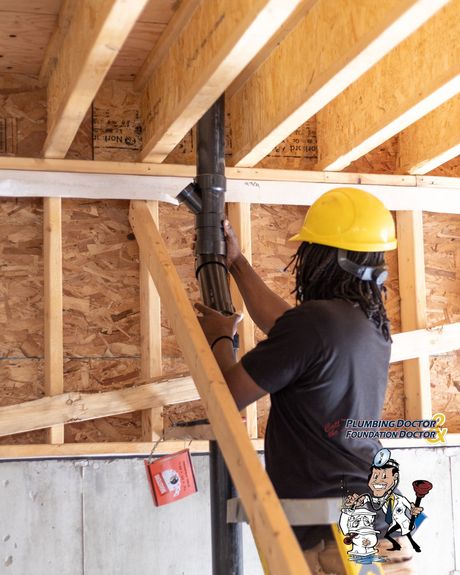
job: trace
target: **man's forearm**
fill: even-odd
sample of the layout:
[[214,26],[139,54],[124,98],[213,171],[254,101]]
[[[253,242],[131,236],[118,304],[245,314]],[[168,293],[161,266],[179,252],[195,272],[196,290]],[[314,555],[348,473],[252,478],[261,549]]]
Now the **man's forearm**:
[[236,283],[251,317],[256,324],[263,332],[267,334],[273,326],[276,320],[286,311],[291,308],[286,302],[271,290],[267,286],[254,270],[245,257],[242,254],[233,264],[230,271]]

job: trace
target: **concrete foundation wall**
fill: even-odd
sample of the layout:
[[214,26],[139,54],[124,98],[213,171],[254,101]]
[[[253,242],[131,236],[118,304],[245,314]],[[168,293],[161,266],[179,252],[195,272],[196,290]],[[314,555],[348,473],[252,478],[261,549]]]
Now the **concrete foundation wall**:
[[[211,575],[211,550],[208,457],[203,455],[193,457],[199,492],[181,501],[157,509],[153,504],[142,459],[10,461],[0,462],[0,575]],[[422,546],[422,552],[417,555],[418,575],[456,575],[460,573],[460,449],[428,448],[412,450],[393,450],[392,456],[400,463],[401,477],[400,490],[412,502],[415,498],[411,484],[414,479],[429,479],[434,488],[422,503],[428,517],[413,538]],[[262,571],[250,530],[244,525],[245,575],[261,575]]]

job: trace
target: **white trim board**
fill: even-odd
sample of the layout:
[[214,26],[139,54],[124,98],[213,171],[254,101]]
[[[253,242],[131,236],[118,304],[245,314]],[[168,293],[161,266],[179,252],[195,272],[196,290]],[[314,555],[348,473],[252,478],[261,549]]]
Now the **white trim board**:
[[[326,174],[322,172],[297,172],[280,170],[279,180],[275,171],[228,169],[226,201],[231,202],[290,205],[310,205],[324,192],[342,185],[355,187],[369,191],[381,199],[390,210],[420,210],[441,213],[460,214],[460,179],[456,178],[440,183],[435,178],[393,177],[340,174]],[[191,180],[192,176],[151,175],[147,178],[142,175],[133,175],[118,173],[82,173],[40,170],[41,171],[3,169],[0,162],[1,175],[0,184],[0,197],[52,197],[100,199],[154,200],[177,204],[176,196]],[[178,166],[178,173],[184,173],[183,166]],[[385,180],[396,184],[385,185]],[[244,179],[244,175],[257,177]],[[264,179],[271,176],[277,179]]]

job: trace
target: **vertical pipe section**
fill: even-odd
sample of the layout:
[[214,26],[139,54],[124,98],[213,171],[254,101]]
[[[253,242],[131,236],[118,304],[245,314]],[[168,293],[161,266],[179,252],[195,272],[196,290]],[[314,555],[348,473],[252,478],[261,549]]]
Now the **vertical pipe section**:
[[[226,188],[225,169],[225,151],[224,128],[225,124],[224,97],[222,96],[198,122],[197,131],[197,176],[196,180],[201,200],[201,210],[196,215],[196,274],[204,304],[226,314],[233,313],[226,262],[226,247],[223,226],[225,215],[225,192]],[[210,441],[210,478],[213,575],[243,575],[241,525],[227,523],[226,516],[227,500],[236,496],[232,481],[217,442]]]

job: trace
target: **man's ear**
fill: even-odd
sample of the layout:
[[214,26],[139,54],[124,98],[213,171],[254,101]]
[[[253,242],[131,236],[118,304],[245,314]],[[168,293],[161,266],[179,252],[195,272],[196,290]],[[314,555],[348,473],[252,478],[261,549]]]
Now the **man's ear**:
[[399,480],[399,472],[394,472],[394,475],[395,481],[398,480]]

